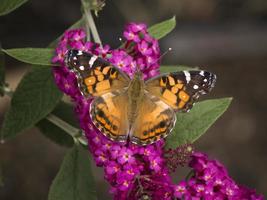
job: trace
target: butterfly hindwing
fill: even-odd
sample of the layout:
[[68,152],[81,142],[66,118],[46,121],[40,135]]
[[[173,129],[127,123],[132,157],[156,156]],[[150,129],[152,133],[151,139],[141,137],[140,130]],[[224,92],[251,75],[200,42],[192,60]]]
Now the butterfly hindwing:
[[164,74],[149,80],[146,83],[146,89],[149,93],[158,97],[166,103],[176,111],[180,111],[187,112],[191,109],[194,103],[199,97],[200,95],[207,94],[214,86],[216,80],[216,76],[210,72],[204,71],[199,71],[195,70],[197,71],[192,71],[172,72],[168,74]]
[[65,57],[65,61],[70,70],[75,72],[78,79],[78,84],[81,92],[85,97],[98,96],[113,91],[122,89],[128,86],[130,80],[128,76],[117,68],[113,66],[108,62],[94,55],[81,51],[72,49],[68,51]]
[[134,143],[140,145],[145,145],[153,143],[161,139],[166,137],[171,131],[175,124],[176,116],[174,110],[169,106],[157,97],[153,97],[146,93],[142,101],[139,106],[139,111],[134,123],[131,128],[130,135],[130,140]]
[[112,140],[121,142],[125,142],[127,140],[129,129],[129,124],[127,119],[128,99],[127,93],[123,92],[122,93],[114,92],[109,92],[98,97],[96,97],[91,104],[90,111],[91,118],[95,126],[105,135]]

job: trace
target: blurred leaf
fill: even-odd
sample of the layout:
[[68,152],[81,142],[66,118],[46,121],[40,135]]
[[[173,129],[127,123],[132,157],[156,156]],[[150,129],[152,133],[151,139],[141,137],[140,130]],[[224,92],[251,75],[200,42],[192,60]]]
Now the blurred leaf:
[[[5,61],[4,54],[1,50],[0,52],[0,96],[3,96],[4,94],[4,89],[3,89],[5,85]],[[1,43],[0,45],[0,50],[1,48]]]
[[51,63],[52,58],[54,55],[54,49],[46,48],[18,48],[16,49],[5,49],[7,50],[2,49],[5,53],[14,58],[22,62],[28,63],[33,65],[35,67],[41,67],[49,65],[49,66],[53,65],[54,66],[56,65]]
[[4,185],[3,174],[2,170],[2,166],[0,164],[0,187],[3,187]]
[[53,110],[62,97],[62,93],[57,88],[50,68],[34,68],[22,78],[12,98],[10,108],[5,115],[5,117],[2,128],[1,133],[3,135],[4,139],[13,137],[22,131],[33,126],[42,119]]
[[175,127],[172,132],[167,138],[166,149],[175,148],[183,144],[188,143],[192,143],[197,140],[200,136],[204,134],[209,127],[224,113],[229,106],[231,102],[232,98],[223,98],[221,99],[207,100],[196,104],[189,113],[177,113],[177,119]]
[[171,19],[163,21],[163,22],[156,24],[152,26],[148,29],[149,34],[153,36],[154,38],[159,39],[165,36],[169,33],[174,29],[176,25],[176,21],[175,16],[171,18]]
[[187,70],[196,70],[199,68],[195,67],[191,67],[180,65],[175,66],[177,65],[170,65],[166,66],[164,65],[160,67],[160,71],[161,73],[176,72]]
[[[79,28],[84,26],[84,18],[82,18],[80,19],[68,28],[64,31],[66,31],[72,29],[74,29]],[[51,43],[47,46],[51,48],[56,47],[57,44],[63,35],[65,33],[61,34],[58,38],[51,42]]]
[[67,153],[65,157],[58,173],[51,186],[49,191],[48,200],[97,200],[96,194],[96,190],[94,181],[91,169],[89,153],[88,150],[84,150],[81,146],[74,145],[71,150]]
[[25,3],[29,0],[1,0],[0,3],[0,16],[8,14]]
[[[46,119],[44,119],[39,122],[38,122],[37,126],[44,135],[56,143],[65,146],[70,147],[74,145],[73,139],[70,135],[63,130]],[[71,125],[75,127],[79,127],[79,125],[76,118],[75,119],[75,114],[72,105],[65,103],[61,101],[51,113],[55,115]]]
[[[5,63],[4,54],[1,50],[0,53],[0,86],[4,84],[5,82]],[[1,43],[0,45],[0,50],[1,48]]]

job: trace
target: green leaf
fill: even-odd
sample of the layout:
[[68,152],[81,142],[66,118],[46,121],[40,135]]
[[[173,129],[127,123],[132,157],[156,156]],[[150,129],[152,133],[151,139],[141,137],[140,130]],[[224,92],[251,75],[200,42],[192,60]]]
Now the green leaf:
[[223,98],[221,99],[207,100],[196,104],[189,113],[177,113],[177,119],[175,127],[171,134],[167,138],[166,149],[175,148],[183,144],[188,143],[192,143],[197,140],[200,136],[204,134],[209,127],[224,113],[229,106],[231,102],[232,98]]
[[[4,96],[4,87],[6,86],[5,79],[5,62],[4,53],[0,50],[0,96]],[[0,45],[0,49],[1,49],[1,43]]]
[[176,21],[175,16],[171,18],[171,19],[163,21],[163,22],[156,24],[152,26],[148,29],[149,34],[153,36],[154,38],[159,39],[165,36],[169,33],[174,29],[176,25]]
[[162,73],[177,72],[185,70],[196,70],[199,68],[195,67],[191,67],[180,65],[174,66],[176,65],[170,65],[166,66],[164,65],[160,67],[160,72]]
[[[84,18],[82,18],[80,19],[68,28],[66,30],[74,29],[82,27],[84,27]],[[48,47],[52,48],[55,47],[63,35],[64,33],[62,34],[56,39],[49,44]]]
[[[74,145],[73,139],[70,135],[63,130],[46,119],[44,119],[39,122],[38,122],[37,126],[42,133],[47,137],[56,143],[65,146],[70,147]],[[74,110],[72,105],[65,103],[61,101],[57,106],[51,113],[55,115],[71,125],[75,127],[79,127],[79,125],[75,116]]]
[[74,147],[67,153],[65,157],[58,173],[51,186],[49,191],[48,200],[97,200],[96,194],[96,190],[94,181],[91,169],[90,162],[89,152],[81,147],[74,144]]
[[0,16],[8,14],[25,3],[29,0],[1,0],[0,5]]
[[54,49],[46,48],[18,48],[16,49],[5,49],[7,50],[2,49],[5,53],[14,58],[22,62],[28,63],[34,65],[34,67],[51,66],[51,65],[55,66],[55,64],[51,63],[52,58],[54,55]]
[[33,126],[42,119],[53,110],[62,97],[62,93],[57,88],[50,68],[35,68],[25,75],[20,82],[12,98],[11,103],[10,109],[6,113],[1,132],[4,138],[7,139],[13,137],[22,131]]

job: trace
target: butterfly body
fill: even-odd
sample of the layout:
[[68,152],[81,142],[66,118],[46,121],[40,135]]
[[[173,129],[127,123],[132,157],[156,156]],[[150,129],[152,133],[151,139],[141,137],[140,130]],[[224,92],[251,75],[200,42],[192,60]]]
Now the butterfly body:
[[204,71],[175,72],[161,75],[148,80],[144,81],[142,77],[142,72],[138,71],[135,73],[132,79],[118,68],[98,57],[78,50],[70,50],[65,57],[67,66],[76,74],[80,91],[85,98],[93,98],[90,108],[89,113],[94,124],[103,134],[112,140],[120,142],[130,142],[141,145],[146,145],[157,141],[165,137],[170,133],[176,122],[175,111],[188,112],[200,95],[208,93],[213,87],[216,79],[214,74]]
[[128,106],[128,118],[129,124],[133,124],[136,117],[137,116],[140,109],[140,106],[144,97],[144,81],[143,81],[141,76],[142,76],[140,72],[136,72],[133,79],[131,80],[127,89],[128,101],[129,101]]

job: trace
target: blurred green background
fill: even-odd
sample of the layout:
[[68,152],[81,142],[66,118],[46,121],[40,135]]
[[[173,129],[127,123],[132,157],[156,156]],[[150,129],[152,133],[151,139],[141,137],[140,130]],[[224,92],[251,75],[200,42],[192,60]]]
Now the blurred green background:
[[[120,45],[119,39],[122,35],[123,28],[127,22],[144,22],[151,25],[176,15],[177,25],[174,31],[166,37],[160,40],[161,52],[166,51],[170,46],[173,50],[162,59],[163,64],[180,64],[192,66],[197,66],[216,73],[218,77],[217,85],[208,98],[216,98],[230,96],[234,97],[232,104],[227,112],[208,130],[206,134],[195,143],[196,149],[208,153],[212,158],[216,158],[226,165],[231,176],[239,183],[256,189],[258,193],[267,194],[267,144],[267,125],[266,121],[267,97],[267,0],[177,0],[173,1],[155,0],[117,0],[115,1],[107,1],[104,10],[100,12],[96,22],[103,43],[107,43],[115,48]],[[0,186],[0,199],[9,200],[37,200],[47,199],[48,190],[51,183],[58,170],[64,154],[67,149],[54,144],[42,135],[37,129],[33,128],[0,146],[0,177],[3,176],[3,186]],[[4,48],[29,47],[44,47],[58,36],[69,26],[80,18],[80,2],[69,0],[47,1],[35,0],[27,3],[14,12],[6,16],[0,17],[0,42]],[[6,56],[7,80],[14,89],[24,73],[29,67]],[[94,168],[96,177],[99,199],[112,198],[108,193],[108,186],[103,179],[102,169]],[[0,125],[9,104],[9,97],[0,98]]]

